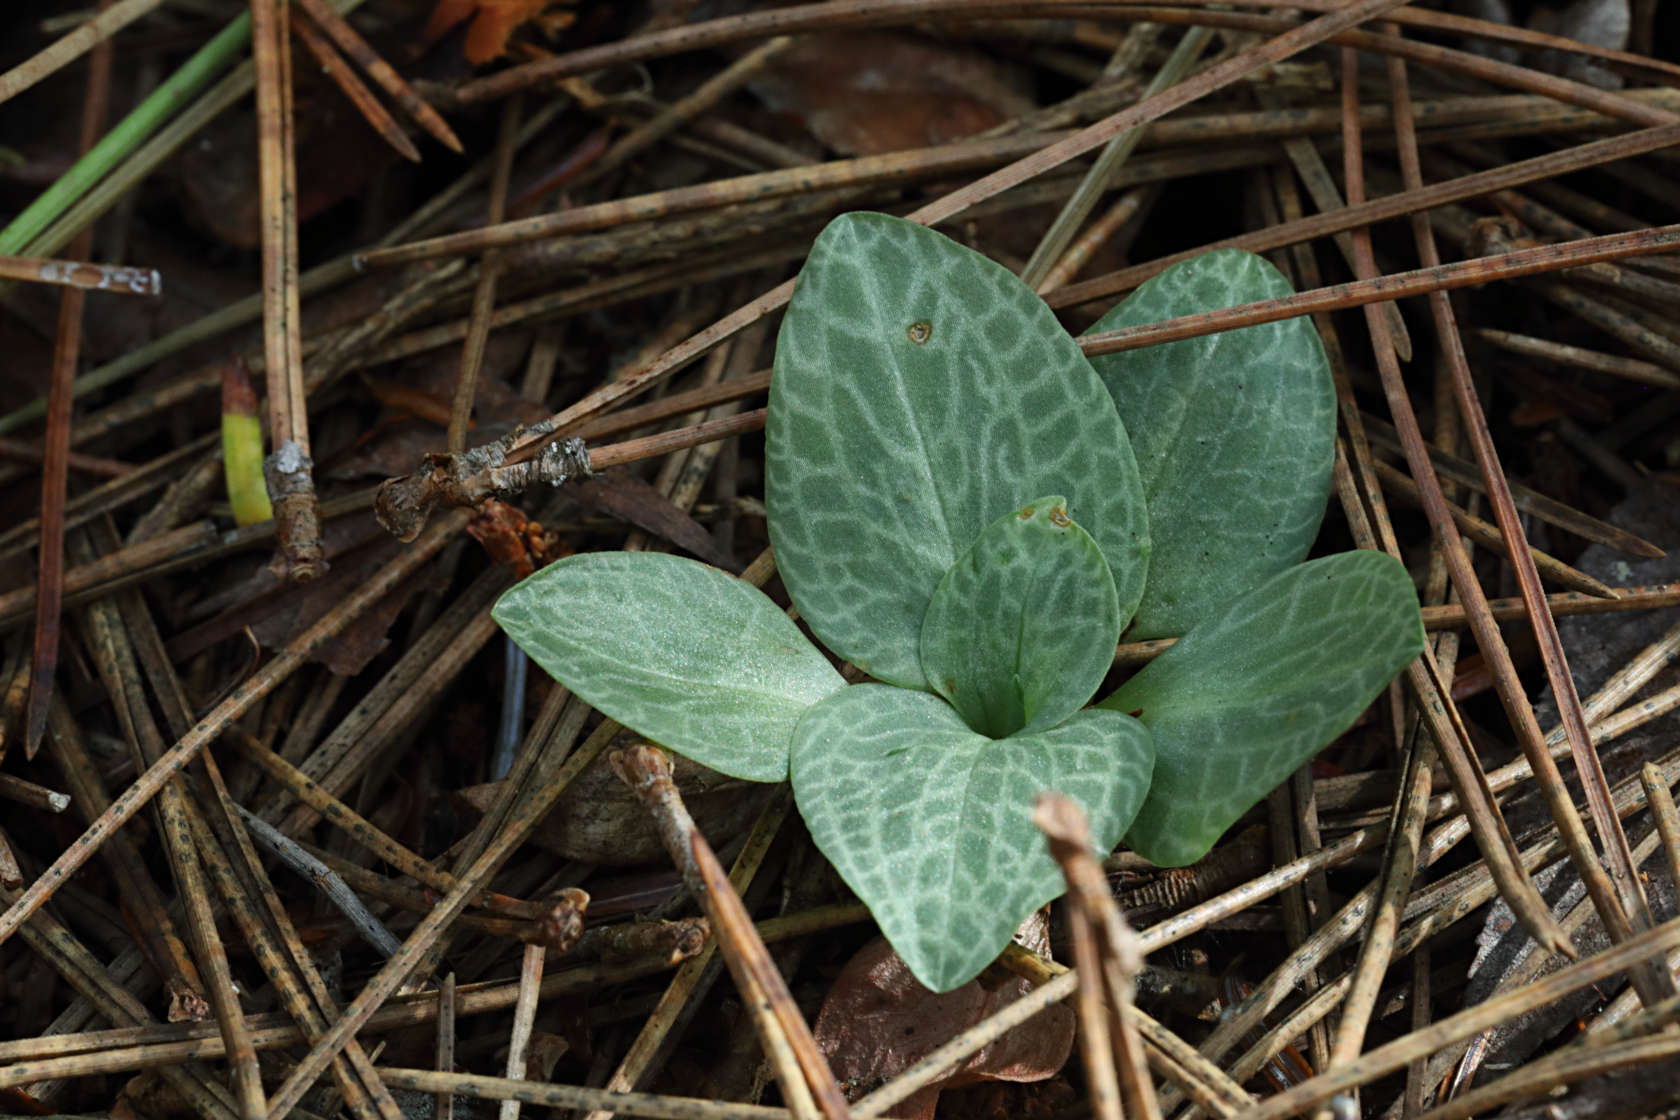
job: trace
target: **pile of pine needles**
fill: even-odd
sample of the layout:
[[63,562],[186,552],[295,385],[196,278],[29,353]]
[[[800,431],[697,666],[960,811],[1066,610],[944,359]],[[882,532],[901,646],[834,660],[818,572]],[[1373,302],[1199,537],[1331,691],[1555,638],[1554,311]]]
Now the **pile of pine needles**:
[[[217,1117],[486,1115],[530,1106],[705,1120],[883,1114],[894,1106],[947,1114],[1288,1116],[1655,1115],[1674,1100],[1680,953],[1677,685],[1649,688],[1680,652],[1679,585],[1662,552],[1680,542],[1671,418],[1680,412],[1680,102],[1674,14],[1634,2],[1628,52],[1382,0],[1262,5],[842,0],[704,18],[692,4],[586,5],[517,26],[500,63],[469,68],[459,43],[402,4],[330,0],[109,1],[69,22],[13,17],[21,49],[0,75],[0,113],[79,114],[79,155],[16,154],[5,197],[27,201],[0,234],[1,324],[20,372],[0,422],[7,513],[0,627],[0,1112]],[[1070,883],[1048,954],[1014,946],[982,984],[1028,983],[997,1012],[957,1024],[865,1085],[835,1082],[866,1041],[806,1026],[872,928],[804,836],[784,791],[709,790],[548,681],[498,634],[488,607],[522,573],[572,550],[682,548],[779,591],[764,536],[759,431],[776,315],[812,237],[833,214],[864,207],[936,225],[1022,273],[1076,332],[1166,264],[1219,245],[1267,253],[1301,295],[1102,337],[1093,353],[1310,313],[1330,351],[1342,409],[1327,547],[1384,548],[1410,564],[1423,591],[1431,647],[1372,711],[1193,868],[1162,872],[1121,851],[1100,868],[1083,852],[1077,816],[1043,816]],[[972,1089],[976,1052],[1067,999],[1077,1008],[1082,1055],[1024,1085]],[[232,135],[256,189],[249,245],[207,233],[159,183],[207,194],[215,163],[187,157]],[[171,290],[171,261],[208,256],[218,305],[110,340],[96,329]],[[314,217],[311,148],[333,152],[354,200]],[[1116,673],[1150,659],[1162,642],[1121,645]],[[727,873],[679,805],[703,816]]]

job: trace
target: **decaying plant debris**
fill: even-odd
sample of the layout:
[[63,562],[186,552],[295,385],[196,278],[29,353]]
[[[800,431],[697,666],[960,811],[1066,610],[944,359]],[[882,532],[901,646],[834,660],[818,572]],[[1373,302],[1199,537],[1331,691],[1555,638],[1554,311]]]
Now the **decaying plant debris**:
[[[6,371],[0,395],[0,1112],[207,1116],[515,1114],[524,1106],[660,1116],[882,1115],[1471,1115],[1656,1115],[1672,1107],[1679,856],[1671,792],[1680,773],[1673,672],[1680,345],[1677,14],[1645,1],[1582,3],[1514,25],[1374,0],[1301,9],[858,0],[798,5],[454,5],[430,22],[422,4],[253,1],[258,48],[229,26],[245,3],[121,0],[90,13],[44,4],[0,15],[0,243]],[[1378,547],[1404,559],[1419,583],[1431,655],[1197,866],[1163,873],[1123,849],[1105,863],[1116,919],[1054,818],[1073,895],[953,1004],[935,1006],[874,961],[869,920],[813,849],[783,793],[679,768],[651,819],[628,792],[573,808],[646,750],[522,662],[487,613],[520,574],[572,551],[679,549],[736,572],[785,603],[766,547],[760,428],[777,312],[817,230],[855,208],[910,215],[1023,272],[1075,333],[1167,263],[1218,244],[1268,253],[1300,297],[1085,339],[1089,354],[1309,312],[1329,351],[1342,405],[1334,497],[1316,553]],[[223,500],[219,394],[230,360],[249,363],[277,468],[275,520],[236,527]],[[845,1009],[891,998],[896,1022],[929,1024],[913,1046],[837,1024]],[[1122,642],[1111,684],[1171,642]],[[162,92],[116,142],[99,143],[154,88]],[[1559,26],[1613,40],[1572,46],[1542,33]],[[685,804],[731,878],[724,891]],[[356,900],[341,910],[298,867]]]

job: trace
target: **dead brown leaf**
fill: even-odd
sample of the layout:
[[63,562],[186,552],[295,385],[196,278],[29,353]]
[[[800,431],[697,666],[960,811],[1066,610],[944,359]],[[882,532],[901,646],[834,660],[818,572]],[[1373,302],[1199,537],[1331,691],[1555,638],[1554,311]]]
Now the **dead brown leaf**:
[[[341,91],[308,68],[300,68],[297,86],[297,219],[300,225],[337,203],[363,195],[374,180],[401,157],[383,141]],[[191,223],[227,245],[249,250],[260,246],[262,229],[258,203],[258,166],[255,145],[249,141],[255,127],[255,112],[228,114],[206,126],[194,143],[186,146],[176,160],[177,182],[185,215]]]
[[709,532],[682,509],[645,481],[621,471],[609,471],[590,479],[572,485],[573,496],[582,504],[597,511],[620,519],[676,545],[708,563],[737,574],[741,569],[739,562],[720,548]]
[[[231,638],[246,626],[265,648],[278,649],[337,605],[343,597],[401,550],[402,545],[370,525],[366,517],[350,516],[328,522],[325,533],[328,554],[333,566],[326,577],[305,585],[284,584],[264,565],[256,567],[241,580],[206,598],[200,607],[218,613],[170,640],[171,656],[184,657]],[[411,596],[439,577],[437,571],[421,573],[397,587],[348,626],[335,641],[324,643],[311,658],[338,675],[352,676],[360,672],[387,644],[386,633]]]
[[516,579],[525,579],[537,569],[572,552],[569,547],[562,546],[555,534],[544,529],[540,522],[530,520],[521,509],[491,498],[476,509],[465,530],[482,544],[493,559],[512,568]]
[[[870,1091],[923,1058],[932,1050],[1033,990],[1027,980],[1012,978],[990,992],[976,980],[948,993],[934,993],[922,986],[884,939],[875,939],[850,959],[826,997],[815,1027],[815,1037],[836,1075],[854,1096]],[[981,1050],[945,1078],[910,1097],[893,1110],[892,1116],[931,1120],[941,1091],[988,1081],[1032,1082],[1051,1078],[1070,1057],[1076,1019],[1070,1008],[1057,1005]],[[1017,932],[1017,941],[1047,953],[1044,916],[1038,912]]]
[[[268,648],[280,648],[338,604],[347,592],[362,583],[400,551],[400,542],[380,541],[351,552],[343,561],[350,573],[341,585],[330,584],[331,573],[293,594],[296,602],[287,604],[252,629]],[[388,644],[387,632],[412,595],[424,589],[436,574],[422,573],[392,590],[342,631],[335,641],[325,643],[312,657],[338,676],[358,675]]]
[[[665,855],[664,846],[643,804],[613,773],[604,754],[577,777],[531,837],[531,843],[566,858],[612,866],[629,866],[657,861]],[[672,756],[674,776],[685,803],[703,834],[714,844],[722,845],[745,829],[757,815],[770,786],[727,777],[679,756]],[[501,783],[495,782],[459,789],[456,800],[473,812],[483,813],[494,803]]]
[[1030,111],[1032,103],[1016,90],[1010,76],[995,59],[962,48],[923,42],[900,35],[866,32],[807,36],[775,59],[750,88],[773,109],[800,117],[812,134],[833,150],[847,154],[870,155],[949,143]]

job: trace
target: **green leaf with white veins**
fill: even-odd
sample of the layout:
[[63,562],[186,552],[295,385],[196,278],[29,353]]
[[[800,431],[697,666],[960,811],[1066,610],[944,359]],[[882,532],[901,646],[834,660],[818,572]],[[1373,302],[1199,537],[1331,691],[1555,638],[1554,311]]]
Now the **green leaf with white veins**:
[[1149,734],[1138,721],[1114,712],[1084,710],[1055,728],[994,740],[971,731],[952,708],[935,695],[883,685],[854,685],[810,708],[796,730],[790,773],[799,809],[819,848],[869,908],[888,939],[924,986],[947,992],[972,978],[1002,951],[1016,927],[1033,910],[1063,892],[1063,879],[1031,817],[1035,797],[1050,788],[1079,800],[1090,818],[1093,841],[1106,854],[1130,823],[1149,783],[1153,756]]
[[[1333,459],[1336,395],[1321,341],[1308,318],[1296,318],[1092,358],[1131,436],[1146,495],[1153,547],[1145,590],[1128,638],[1182,635],[1221,603],[1304,559],[1315,538],[1327,503]],[[1223,249],[1177,264],[1144,284],[1091,328],[1106,331],[1292,294],[1287,280],[1263,259],[1245,252]]]
[[788,752],[796,723],[812,704],[844,687],[844,680],[779,607],[754,586],[700,562],[664,554],[612,552],[574,555],[550,565],[504,593],[491,612],[498,624],[550,675],[607,716],[700,764],[736,778],[778,782],[786,776]]
[[770,537],[784,582],[811,629],[828,647],[882,680],[927,689],[918,651],[923,619],[939,581],[987,525],[1036,494],[1062,494],[1099,547],[1115,581],[1122,616],[1129,617],[1141,591],[1149,536],[1137,469],[1119,414],[1088,361],[1043,302],[1005,268],[920,225],[878,214],[854,213],[839,217],[820,234],[801,273],[778,338],[767,420],[766,485]]
[[935,593],[921,631],[922,668],[934,690],[949,700],[971,729],[995,738],[1056,725],[1083,706],[1093,695],[1111,666],[1120,628],[1119,606],[1112,579],[1095,541],[1069,518],[1066,502],[1060,496],[1042,498],[992,523],[946,574]]
[[1151,790],[1125,838],[1129,846],[1159,866],[1181,866],[1205,854],[1231,824],[1344,729],[1422,649],[1424,637],[1416,592],[1404,566],[1384,553],[1361,551],[1326,556],[1276,575],[1207,618],[1098,706],[1136,714],[1154,735],[1158,755]]

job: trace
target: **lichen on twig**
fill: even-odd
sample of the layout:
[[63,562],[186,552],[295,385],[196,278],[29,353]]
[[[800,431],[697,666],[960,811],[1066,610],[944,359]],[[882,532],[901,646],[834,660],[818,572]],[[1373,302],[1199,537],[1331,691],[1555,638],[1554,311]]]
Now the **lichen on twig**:
[[583,439],[575,437],[545,443],[533,458],[513,464],[505,462],[510,448],[517,442],[543,438],[555,429],[552,420],[531,427],[518,429],[495,441],[457,454],[429,454],[421,471],[388,480],[380,486],[375,502],[375,514],[381,525],[400,540],[410,541],[422,530],[432,509],[440,503],[473,508],[492,498],[513,496],[540,482],[553,486],[592,476],[589,452]]

